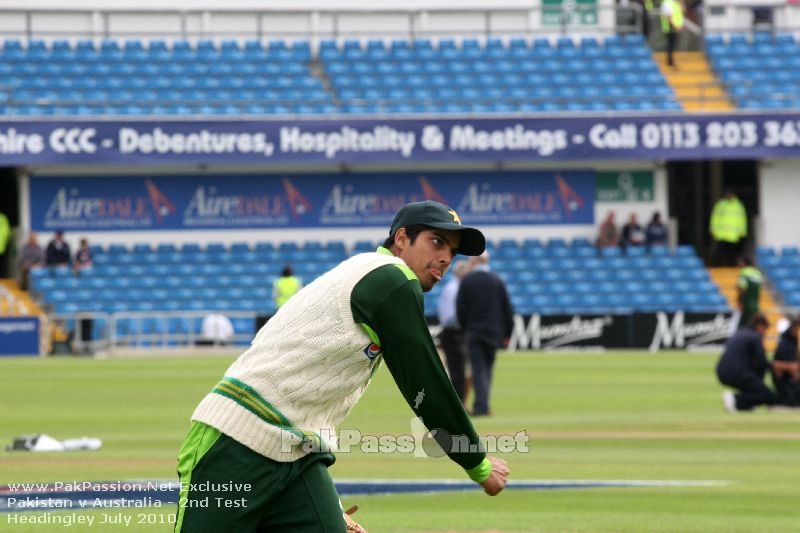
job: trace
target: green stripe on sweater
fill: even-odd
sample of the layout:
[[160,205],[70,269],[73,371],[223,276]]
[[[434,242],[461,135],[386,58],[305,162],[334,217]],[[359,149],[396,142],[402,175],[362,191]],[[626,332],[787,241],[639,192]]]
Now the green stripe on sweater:
[[315,447],[319,447],[322,440],[320,436],[315,433],[301,430],[293,427],[290,421],[276,408],[265,399],[254,389],[248,385],[232,377],[224,377],[211,392],[227,397],[234,401],[267,423],[290,432],[299,437],[304,442],[309,441],[314,443]]
[[284,416],[273,406],[261,396],[258,392],[248,385],[234,378],[228,377],[224,377],[212,391],[230,398],[255,414],[267,423],[278,426],[284,426],[291,427],[289,420]]

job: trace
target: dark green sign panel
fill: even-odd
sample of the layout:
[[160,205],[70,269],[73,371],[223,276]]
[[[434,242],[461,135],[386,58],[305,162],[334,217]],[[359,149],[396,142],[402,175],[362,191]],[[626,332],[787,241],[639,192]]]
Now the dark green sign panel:
[[542,26],[596,26],[598,22],[597,0],[542,0],[542,17],[541,22]]
[[598,202],[650,202],[655,199],[654,188],[654,176],[652,171],[628,171],[612,172],[596,172],[596,198]]

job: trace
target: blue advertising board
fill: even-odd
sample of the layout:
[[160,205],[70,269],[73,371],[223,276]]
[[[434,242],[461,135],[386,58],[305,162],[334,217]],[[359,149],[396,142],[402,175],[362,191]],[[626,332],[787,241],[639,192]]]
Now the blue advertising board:
[[39,319],[36,317],[0,317],[0,356],[17,355],[39,355]]
[[407,202],[432,199],[452,206],[467,224],[592,224],[594,216],[595,176],[593,171],[565,172],[469,172],[308,175],[212,175],[69,177],[34,177],[30,183],[30,208],[32,229],[40,231],[60,229],[98,231],[201,229],[214,228],[254,228],[388,226],[397,210]]
[[394,163],[520,161],[748,159],[769,158],[795,158],[800,154],[800,113],[752,114],[696,114],[672,113],[658,115],[522,116],[478,118],[468,117],[435,119],[382,117],[378,119],[280,120],[200,120],[58,121],[0,121],[0,165],[98,165],[249,164]]

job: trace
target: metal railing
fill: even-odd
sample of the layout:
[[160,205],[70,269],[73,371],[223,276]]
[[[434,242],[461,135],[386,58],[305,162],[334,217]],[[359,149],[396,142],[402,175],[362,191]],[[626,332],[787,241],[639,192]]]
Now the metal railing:
[[[69,332],[68,346],[60,349],[78,353],[92,353],[103,352],[111,354],[118,350],[145,349],[179,349],[203,345],[220,346],[247,346],[254,336],[256,322],[264,313],[240,311],[209,311],[129,312],[108,313],[102,312],[53,313],[48,314],[48,318],[53,327],[59,327]],[[226,342],[218,342],[204,338],[198,330],[198,326],[206,316],[213,313],[226,315],[234,324],[234,336]],[[250,320],[253,325],[252,331],[236,331],[236,319]],[[177,329],[169,325],[171,321],[180,321],[186,323],[187,327]],[[91,328],[90,335],[84,336],[86,327]]]
[[[108,8],[97,10],[77,7],[70,9],[40,9],[0,8],[0,18],[19,21],[18,29],[4,29],[0,35],[22,38],[85,38],[89,39],[147,37],[194,39],[205,38],[288,38],[317,40],[326,38],[343,39],[347,38],[416,37],[474,35],[488,36],[549,34],[586,31],[595,33],[636,32],[641,30],[641,20],[616,15],[620,11],[629,15],[631,7],[563,2],[557,5],[482,8],[380,9],[368,10],[344,9],[317,10],[255,9],[194,9],[132,10]],[[68,20],[73,24],[55,23]],[[155,16],[159,23],[152,24]]]

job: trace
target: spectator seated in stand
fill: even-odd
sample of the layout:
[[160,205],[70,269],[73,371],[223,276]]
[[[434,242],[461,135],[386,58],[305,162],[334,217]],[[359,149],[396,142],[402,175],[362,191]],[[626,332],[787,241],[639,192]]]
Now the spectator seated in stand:
[[629,217],[629,221],[623,226],[621,234],[621,246],[625,249],[634,246],[641,246],[645,244],[645,234],[643,228],[638,222],[636,213],[631,213]]
[[619,231],[616,225],[614,211],[609,211],[604,221],[599,228],[598,236],[596,240],[596,244],[598,248],[605,248],[618,246],[620,242],[620,238]]
[[45,253],[38,241],[38,236],[35,232],[31,232],[26,243],[22,248],[20,252],[19,264],[20,276],[20,288],[26,292],[30,286],[30,272],[45,266]]
[[64,240],[64,230],[60,229],[55,232],[54,238],[48,243],[45,254],[45,263],[48,267],[69,266],[72,260],[69,244]]
[[668,246],[668,231],[666,225],[662,222],[660,212],[654,212],[650,221],[647,225],[645,231],[645,243],[649,250],[653,246]]
[[92,268],[93,264],[93,255],[88,242],[88,239],[82,238],[79,243],[79,247],[75,254],[73,262],[73,267],[76,273],[80,273],[80,271],[87,269]]

